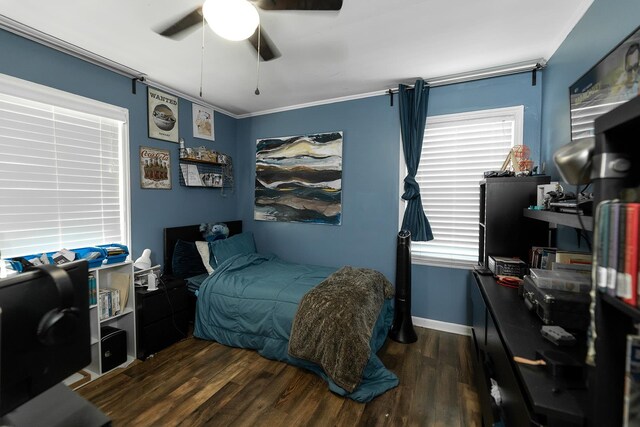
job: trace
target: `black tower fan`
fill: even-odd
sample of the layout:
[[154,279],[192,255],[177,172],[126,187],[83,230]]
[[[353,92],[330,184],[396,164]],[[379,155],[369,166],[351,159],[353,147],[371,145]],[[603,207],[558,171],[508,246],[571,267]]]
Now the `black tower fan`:
[[416,342],[417,336],[412,324],[411,311],[411,254],[410,250],[411,238],[411,233],[406,230],[402,230],[398,233],[397,246],[397,256],[396,273],[395,306],[394,319],[389,336],[395,341],[406,344]]

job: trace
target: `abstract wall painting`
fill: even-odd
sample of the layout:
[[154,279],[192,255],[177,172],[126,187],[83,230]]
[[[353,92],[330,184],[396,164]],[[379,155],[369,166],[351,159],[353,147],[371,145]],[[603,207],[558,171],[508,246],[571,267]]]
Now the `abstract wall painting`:
[[342,199],[342,150],[343,132],[333,132],[298,136],[257,139],[254,219],[268,221],[296,222],[335,225],[341,225]]

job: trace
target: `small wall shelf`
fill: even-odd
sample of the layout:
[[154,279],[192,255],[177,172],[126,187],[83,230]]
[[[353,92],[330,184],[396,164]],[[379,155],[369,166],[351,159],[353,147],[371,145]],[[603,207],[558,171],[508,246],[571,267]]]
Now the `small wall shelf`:
[[523,212],[523,216],[534,219],[547,222],[551,224],[562,225],[579,229],[583,229],[589,231],[593,231],[593,220],[592,216],[572,214],[570,213],[563,213],[547,211],[524,209]]
[[223,191],[225,188],[229,189],[233,189],[233,173],[232,169],[231,158],[229,157],[229,163],[221,163],[195,159],[183,158],[179,159],[180,168],[179,175],[179,182],[181,186],[205,188],[217,188]]

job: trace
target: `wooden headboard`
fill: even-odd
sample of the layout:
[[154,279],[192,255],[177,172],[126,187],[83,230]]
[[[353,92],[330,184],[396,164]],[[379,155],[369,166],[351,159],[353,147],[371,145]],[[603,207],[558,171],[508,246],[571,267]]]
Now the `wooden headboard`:
[[[172,263],[173,253],[177,240],[190,241],[188,242],[203,241],[204,239],[202,234],[199,230],[200,224],[192,225],[178,227],[164,228],[164,274],[168,275],[172,275]],[[226,224],[229,229],[229,235],[232,236],[242,232],[242,221],[237,220],[235,221],[225,221],[222,223]]]

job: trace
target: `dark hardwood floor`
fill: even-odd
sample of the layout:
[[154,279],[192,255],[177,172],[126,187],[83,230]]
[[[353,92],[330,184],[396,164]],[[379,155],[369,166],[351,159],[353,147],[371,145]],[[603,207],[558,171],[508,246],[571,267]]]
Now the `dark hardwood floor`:
[[399,386],[378,397],[366,405],[333,395],[320,378],[307,371],[263,358],[254,351],[226,347],[214,342],[188,338],[164,350],[144,362],[137,361],[126,369],[119,369],[79,389],[79,393],[104,411],[113,421],[115,426],[203,425],[238,426],[475,426],[481,425],[479,401],[473,384],[471,338],[417,327],[418,343],[405,345],[388,340],[379,354],[385,365],[400,377]]

